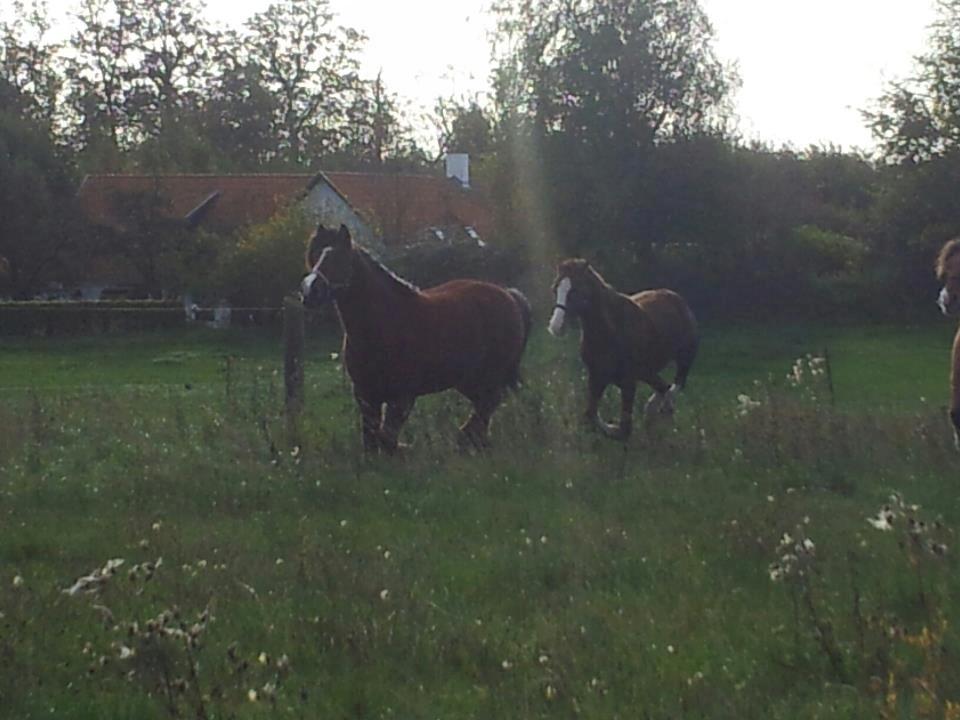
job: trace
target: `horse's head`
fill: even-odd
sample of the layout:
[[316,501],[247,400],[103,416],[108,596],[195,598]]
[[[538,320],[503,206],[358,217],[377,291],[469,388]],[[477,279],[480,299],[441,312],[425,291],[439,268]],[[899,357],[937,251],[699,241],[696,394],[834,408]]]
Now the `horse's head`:
[[348,228],[342,224],[338,230],[328,229],[320,222],[307,248],[306,261],[309,272],[301,282],[301,293],[305,306],[318,306],[335,298],[336,291],[350,286],[353,274],[353,244]]
[[944,245],[939,254],[936,264],[936,270],[938,279],[943,285],[939,295],[937,303],[944,315],[951,316],[957,315],[960,310],[960,238],[949,241]]
[[603,282],[585,259],[566,259],[558,265],[557,274],[551,289],[555,295],[555,305],[548,327],[551,334],[558,336],[562,333],[567,313],[577,315],[587,309],[593,301]]

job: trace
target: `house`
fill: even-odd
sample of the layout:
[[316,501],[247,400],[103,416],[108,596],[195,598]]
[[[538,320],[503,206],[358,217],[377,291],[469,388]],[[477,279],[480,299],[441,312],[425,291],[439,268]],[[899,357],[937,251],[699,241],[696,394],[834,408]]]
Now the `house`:
[[[89,175],[82,181],[77,197],[81,213],[96,231],[118,235],[141,232],[146,227],[170,227],[202,228],[220,234],[230,234],[250,225],[266,222],[284,207],[296,202],[317,219],[329,225],[346,224],[357,242],[375,251],[418,244],[470,242],[482,245],[494,230],[494,214],[488,202],[469,184],[469,158],[465,155],[450,155],[445,162],[445,176],[383,172],[338,172],[218,175],[194,174],[146,175]],[[135,279],[117,277],[131,272],[117,269],[118,263],[108,263],[107,273],[94,272],[79,289],[79,295],[88,298],[135,284]]]
[[448,240],[463,234],[474,239],[493,233],[493,212],[488,202],[469,186],[469,170],[465,162],[454,163],[449,156],[447,163],[447,177],[423,174],[352,172],[217,175],[201,174],[137,175],[121,174],[87,175],[76,194],[82,214],[94,226],[122,233],[134,231],[146,223],[175,221],[189,227],[202,227],[215,233],[228,234],[247,226],[265,222],[291,203],[299,202],[311,214],[328,224],[346,224],[361,242],[397,246],[432,240]]

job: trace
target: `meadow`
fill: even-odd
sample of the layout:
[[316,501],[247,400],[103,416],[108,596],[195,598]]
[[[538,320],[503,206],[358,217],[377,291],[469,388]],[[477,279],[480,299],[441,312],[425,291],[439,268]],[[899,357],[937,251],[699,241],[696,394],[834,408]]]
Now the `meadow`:
[[202,330],[88,338],[3,340],[0,344],[0,716],[76,718],[618,718],[960,718],[960,637],[955,533],[960,517],[956,480],[960,463],[943,410],[952,327],[933,325],[710,327],[675,419],[638,431],[626,447],[585,431],[580,422],[583,388],[574,332],[558,341],[537,330],[524,364],[524,386],[496,414],[491,452],[466,455],[455,450],[455,430],[467,406],[450,393],[419,402],[403,435],[411,445],[399,458],[362,457],[351,393],[340,367],[336,333],[310,338],[306,411],[292,436],[283,421],[280,341],[267,332]]

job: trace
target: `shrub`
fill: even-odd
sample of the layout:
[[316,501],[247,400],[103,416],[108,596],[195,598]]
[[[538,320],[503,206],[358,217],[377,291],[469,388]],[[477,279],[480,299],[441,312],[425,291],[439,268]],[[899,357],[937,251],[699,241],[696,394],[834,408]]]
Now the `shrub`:
[[0,302],[0,335],[33,335],[54,336],[139,331],[180,326],[185,322],[185,316],[179,301],[131,300],[114,301],[42,301]]

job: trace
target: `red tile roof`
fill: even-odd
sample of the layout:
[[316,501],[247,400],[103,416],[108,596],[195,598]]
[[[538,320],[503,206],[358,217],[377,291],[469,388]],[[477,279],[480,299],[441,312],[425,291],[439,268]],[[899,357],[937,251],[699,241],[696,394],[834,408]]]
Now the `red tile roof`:
[[78,199],[87,219],[95,223],[122,230],[131,222],[123,215],[122,200],[133,196],[157,193],[161,204],[170,218],[182,218],[216,192],[221,193],[204,217],[204,225],[215,230],[230,230],[249,224],[261,223],[273,216],[282,205],[298,197],[305,189],[313,174],[205,175],[90,175],[85,178],[78,192]]
[[214,230],[227,231],[246,225],[265,222],[285,204],[298,198],[322,176],[374,227],[375,234],[392,243],[413,241],[429,227],[472,226],[483,236],[492,234],[494,222],[491,209],[475,192],[461,189],[453,180],[425,175],[377,173],[330,172],[320,174],[178,175],[89,175],[78,190],[78,199],[87,219],[95,223],[122,230],[129,226],[132,218],[124,217],[123,201],[137,195],[157,194],[166,216],[181,219],[217,193],[203,216],[202,225]]
[[323,174],[330,182],[364,218],[376,226],[375,231],[387,244],[411,242],[429,227],[473,226],[481,236],[488,236],[493,232],[494,220],[491,208],[475,191],[462,189],[454,180],[426,175],[344,172],[327,172]]

